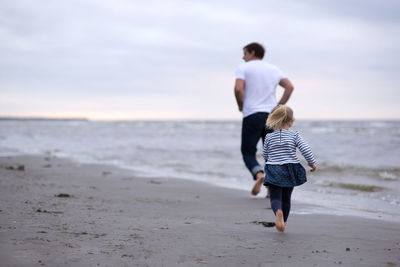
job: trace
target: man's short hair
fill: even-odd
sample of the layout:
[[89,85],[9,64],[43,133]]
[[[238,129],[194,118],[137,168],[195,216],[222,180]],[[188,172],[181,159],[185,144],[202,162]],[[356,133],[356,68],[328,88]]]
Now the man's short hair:
[[245,46],[244,49],[245,49],[250,53],[252,53],[253,50],[255,53],[255,57],[262,59],[263,59],[265,53],[265,49],[264,48],[261,44],[253,42]]

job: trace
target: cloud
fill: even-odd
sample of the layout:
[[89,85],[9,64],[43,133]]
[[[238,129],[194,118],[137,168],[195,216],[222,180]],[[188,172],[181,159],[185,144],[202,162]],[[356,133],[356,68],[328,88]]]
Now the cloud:
[[[400,97],[397,91],[400,48],[398,33],[400,25],[398,14],[400,6],[396,1],[309,1],[250,1],[245,3],[233,1],[116,1],[94,0],[50,1],[36,2],[17,0],[0,3],[0,92],[2,100],[0,114],[15,112],[35,113],[55,111],[53,103],[57,103],[58,112],[77,112],[98,118],[107,114],[122,116],[120,110],[124,109],[124,118],[132,112],[132,117],[160,114],[173,117],[238,118],[233,93],[234,70],[241,61],[243,46],[252,41],[259,41],[267,46],[266,60],[278,65],[292,80],[297,88],[292,104],[302,107],[304,117],[309,117],[314,113],[312,106],[316,101],[327,107],[326,116],[335,116],[333,99],[339,101],[350,94],[352,101],[357,101],[357,97],[364,97],[364,104],[350,116],[363,117],[361,110],[367,111],[373,104],[373,99],[393,105]],[[399,113],[386,113],[388,109],[380,109],[382,117],[394,116],[400,117]],[[84,102],[92,104],[93,110],[85,108]],[[351,101],[342,103],[351,110]],[[307,94],[311,90],[314,94],[312,101]],[[83,100],[72,109],[67,108],[73,104]],[[24,96],[33,97],[24,103]],[[128,106],[133,102],[137,109]]]

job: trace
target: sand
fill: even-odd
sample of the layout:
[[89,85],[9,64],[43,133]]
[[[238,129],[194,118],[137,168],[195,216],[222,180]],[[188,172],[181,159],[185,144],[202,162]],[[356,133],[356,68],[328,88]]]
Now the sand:
[[[265,227],[261,222],[274,222],[275,218],[266,199],[261,197],[252,197],[249,192],[216,187],[203,183],[170,178],[142,178],[139,173],[107,166],[78,163],[49,156],[20,156],[16,157],[0,157],[0,266],[400,266],[400,227],[398,223],[354,217],[334,216],[318,214],[304,215],[290,214],[285,233],[280,233],[273,227]],[[298,203],[293,203],[292,210],[298,207],[307,208]]]

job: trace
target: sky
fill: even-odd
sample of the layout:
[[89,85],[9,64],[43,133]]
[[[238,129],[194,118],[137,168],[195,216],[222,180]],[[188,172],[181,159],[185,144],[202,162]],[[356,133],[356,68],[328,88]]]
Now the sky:
[[[265,60],[281,69],[294,85],[295,90],[288,104],[293,108],[297,119],[400,119],[400,2],[387,0],[349,0],[261,1],[157,0],[138,1],[132,0],[60,0],[56,1],[0,0],[0,116],[37,117],[83,117],[95,120],[157,119],[198,119],[202,120],[241,119],[233,93],[236,67],[242,63],[243,47],[251,42],[258,42],[266,46]],[[277,87],[277,99],[284,89]]]

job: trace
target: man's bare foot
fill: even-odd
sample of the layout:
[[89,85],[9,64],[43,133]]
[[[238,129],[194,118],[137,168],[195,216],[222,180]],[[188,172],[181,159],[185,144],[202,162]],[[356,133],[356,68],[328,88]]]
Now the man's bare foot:
[[285,225],[283,217],[283,212],[281,210],[277,210],[276,215],[276,229],[281,232],[284,232],[285,230]]
[[260,192],[262,184],[263,184],[265,176],[260,172],[259,174],[261,175],[257,175],[257,179],[256,182],[253,187],[251,191],[252,196],[253,195],[257,195]]

